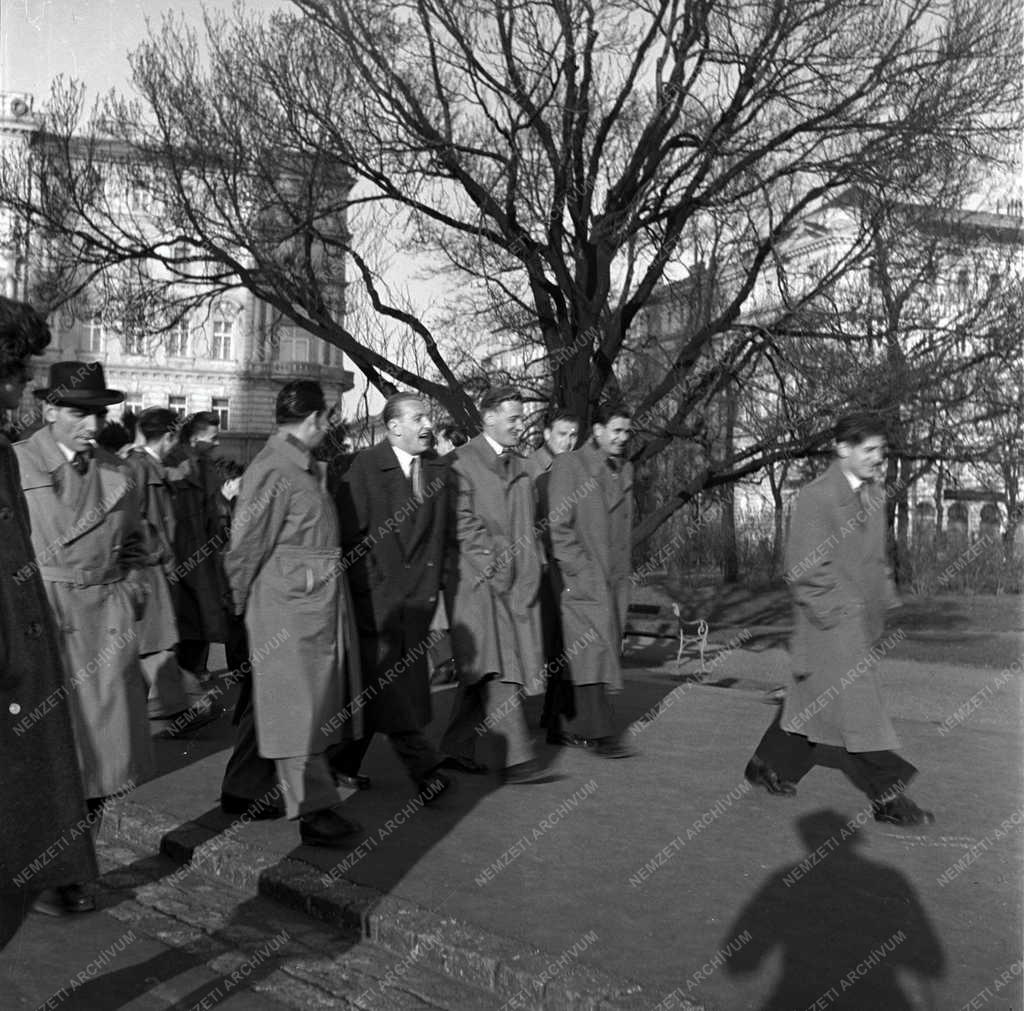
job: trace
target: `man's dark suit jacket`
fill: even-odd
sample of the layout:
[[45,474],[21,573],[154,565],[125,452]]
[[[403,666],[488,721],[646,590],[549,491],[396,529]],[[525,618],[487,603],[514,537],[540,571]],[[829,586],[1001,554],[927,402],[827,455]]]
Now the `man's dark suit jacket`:
[[340,484],[337,501],[341,518],[343,556],[352,592],[363,654],[367,725],[370,730],[395,733],[421,729],[431,720],[428,653],[431,625],[442,583],[448,501],[448,464],[431,453],[421,456],[424,500],[418,504],[413,497],[411,480],[405,477],[397,456],[387,440],[357,454]]

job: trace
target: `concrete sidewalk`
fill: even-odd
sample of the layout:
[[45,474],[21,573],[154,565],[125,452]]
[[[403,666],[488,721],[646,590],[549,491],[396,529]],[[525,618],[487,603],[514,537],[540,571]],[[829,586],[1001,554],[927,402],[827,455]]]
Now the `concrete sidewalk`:
[[[375,787],[349,797],[346,806],[366,829],[349,851],[301,848],[294,823],[234,823],[218,811],[219,785],[233,731],[226,717],[188,742],[157,742],[163,774],[118,803],[104,830],[199,865],[201,869],[336,922],[359,923],[374,941],[495,994],[495,1007],[591,1008],[696,1007],[727,1009],[830,1007],[961,1007],[989,987],[992,1007],[1020,1007],[1022,789],[1019,681],[950,731],[937,727],[961,702],[993,679],[991,671],[896,662],[895,713],[905,752],[923,771],[911,794],[937,813],[937,825],[916,833],[879,825],[870,819],[865,800],[837,769],[816,768],[789,801],[750,789],[741,777],[744,763],[773,714],[763,689],[785,680],[785,654],[772,647],[758,653],[737,649],[711,672],[712,685],[680,684],[662,670],[630,670],[617,706],[643,753],[633,760],[608,762],[582,751],[539,748],[550,764],[548,782],[500,789],[496,778],[453,775],[458,788],[433,807],[422,809],[385,739],[375,740],[364,767]],[[435,739],[448,718],[449,695],[435,695]],[[539,700],[529,700],[528,717],[536,727]],[[829,844],[826,827],[849,828]]]

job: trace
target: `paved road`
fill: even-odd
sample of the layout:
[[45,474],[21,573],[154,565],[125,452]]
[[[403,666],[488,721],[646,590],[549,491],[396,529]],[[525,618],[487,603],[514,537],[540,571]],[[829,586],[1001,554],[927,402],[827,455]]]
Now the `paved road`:
[[[1024,799],[1020,630],[958,627],[956,613],[936,614],[951,630],[911,622],[886,665],[886,684],[905,752],[922,770],[911,794],[939,817],[935,827],[909,832],[874,824],[833,754],[808,776],[795,799],[781,800],[744,788],[742,766],[773,713],[763,690],[785,680],[786,660],[778,633],[765,632],[715,665],[708,685],[679,685],[665,669],[631,669],[618,710],[636,728],[641,758],[605,763],[582,751],[549,752],[551,781],[532,787],[499,789],[493,777],[462,777],[453,796],[396,824],[393,818],[410,801],[410,788],[385,741],[375,741],[366,764],[376,786],[347,802],[367,830],[361,848],[348,855],[298,848],[294,826],[282,822],[245,826],[245,841],[272,858],[291,856],[375,889],[556,955],[578,946],[578,963],[641,981],[654,1002],[686,999],[711,1011],[808,1008],[897,1009],[1020,1008]],[[129,929],[147,932],[111,961],[86,1007],[187,1008],[199,1001],[287,925],[306,943],[300,917],[244,897],[223,895],[193,876],[181,895],[145,901],[128,894],[82,929],[73,922],[35,920],[0,962],[0,982],[27,1008],[42,1002]],[[226,720],[194,743],[161,745],[162,776],[133,795],[179,822],[200,818],[210,823],[231,730]],[[297,1004],[271,984],[282,977],[276,965],[252,1003],[218,1003],[218,1007],[345,1006],[359,980],[344,982],[327,1004]],[[487,1008],[486,998],[448,992],[431,999],[427,980],[418,1004],[372,1003],[368,1006]],[[350,938],[331,938],[339,973],[361,948]],[[161,982],[134,1004],[115,1001],[151,975]],[[112,850],[107,859],[137,871],[138,855]],[[447,715],[448,695],[440,695],[433,733],[439,733]],[[364,978],[384,978],[389,956],[365,949],[382,959]],[[236,952],[234,965],[214,963],[220,944]],[[177,922],[149,926],[155,913]]]
[[58,1009],[73,1011],[305,1011],[323,1008],[428,1011],[458,1007],[486,1009],[495,1005],[490,996],[424,970],[412,959],[401,963],[389,952],[264,899],[245,895],[223,883],[183,871],[166,858],[143,855],[122,845],[103,842],[99,850],[103,873],[97,913],[68,920],[32,915],[0,958],[0,1010]]

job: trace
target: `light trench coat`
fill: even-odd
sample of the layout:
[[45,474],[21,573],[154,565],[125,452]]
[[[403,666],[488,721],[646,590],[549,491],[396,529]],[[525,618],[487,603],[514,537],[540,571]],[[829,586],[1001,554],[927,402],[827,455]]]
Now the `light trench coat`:
[[338,521],[335,506],[325,487],[325,470],[297,440],[279,433],[272,436],[243,475],[232,524],[230,546],[224,558],[236,614],[244,614],[249,639],[253,676],[255,725],[260,756],[272,759],[319,754],[338,743],[361,737],[366,698],[362,696],[358,644],[341,553]]
[[173,649],[180,639],[169,575],[174,571],[175,559],[173,549],[175,530],[171,487],[166,477],[165,468],[144,448],[135,448],[125,458],[125,464],[137,486],[142,511],[141,522],[146,554],[140,574],[146,593],[145,611],[138,627],[140,656]]
[[544,659],[539,597],[543,561],[535,527],[535,494],[524,460],[513,454],[507,473],[482,434],[456,450],[451,463],[451,513],[449,523],[448,572],[445,581],[445,596],[450,618],[453,649],[461,683],[468,686],[496,673],[502,682],[521,685],[525,694],[538,694],[544,690]]
[[794,628],[791,644],[793,683],[786,696],[781,724],[784,730],[805,735],[810,740],[856,752],[895,749],[900,744],[885,706],[879,678],[879,664],[888,651],[883,636],[886,610],[898,603],[885,552],[885,500],[883,492],[871,488],[865,505],[835,462],[825,473],[800,491],[792,516],[786,555],[786,575],[794,601]]
[[77,747],[87,798],[107,796],[143,782],[155,774],[147,713],[147,688],[139,665],[136,620],[144,597],[137,571],[146,560],[140,522],[139,490],[120,459],[98,447],[86,475],[76,473],[46,426],[15,446],[23,489],[30,515],[33,551],[59,631]]

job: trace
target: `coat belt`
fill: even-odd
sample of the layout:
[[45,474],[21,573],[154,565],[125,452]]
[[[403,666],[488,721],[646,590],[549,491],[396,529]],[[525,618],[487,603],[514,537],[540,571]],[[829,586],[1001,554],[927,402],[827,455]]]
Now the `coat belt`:
[[80,587],[108,584],[125,579],[125,571],[119,566],[114,566],[98,569],[55,567],[57,566],[39,566],[40,577],[45,581],[71,584]]

